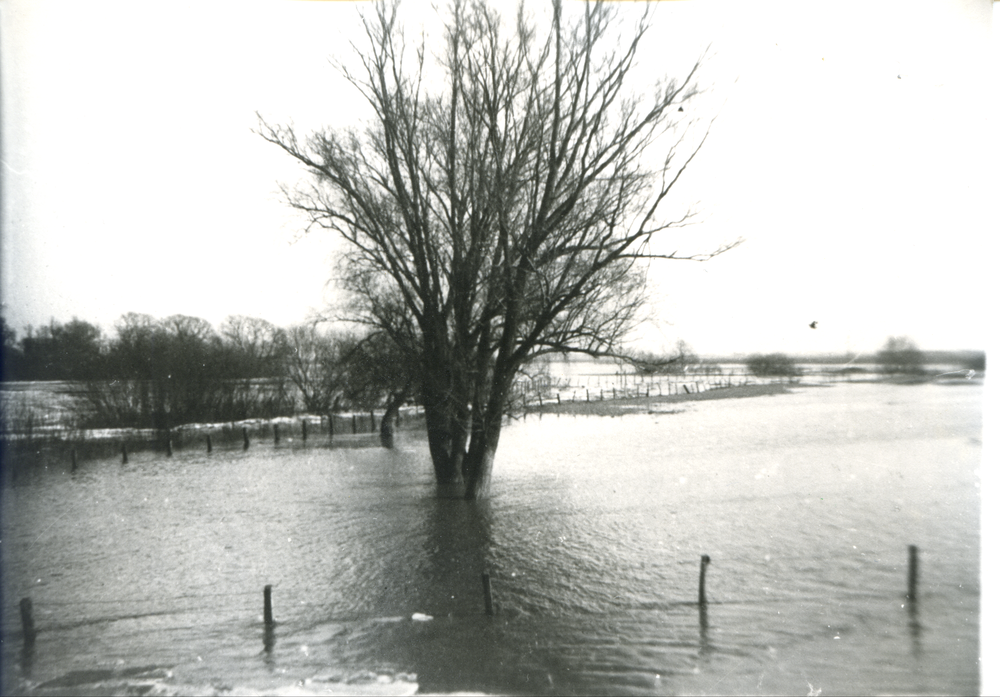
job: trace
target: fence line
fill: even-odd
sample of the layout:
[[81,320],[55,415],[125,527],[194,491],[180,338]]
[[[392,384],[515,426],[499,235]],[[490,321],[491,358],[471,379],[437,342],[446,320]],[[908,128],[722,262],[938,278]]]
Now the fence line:
[[733,367],[725,369],[717,368],[693,369],[677,373],[653,374],[633,372],[599,373],[582,373],[571,376],[542,375],[523,378],[514,382],[513,398],[527,405],[554,402],[641,398],[700,393],[709,390],[750,385],[785,384],[793,385],[803,382],[827,384],[865,379],[851,372],[839,370],[817,371],[791,376],[756,376],[747,367]]
[[[23,597],[19,605],[22,627],[22,640],[26,651],[33,648],[39,631],[74,628],[102,622],[112,622],[158,615],[179,614],[178,610],[149,611],[141,614],[83,620],[69,625],[53,625],[46,627],[36,627],[33,603],[31,597]],[[909,559],[905,600],[912,622],[916,621],[918,601],[918,548],[914,545],[908,545]],[[697,602],[702,633],[707,629],[707,610],[710,603],[707,591],[707,569],[711,560],[708,554],[701,554]],[[265,648],[269,651],[274,645],[273,630],[276,624],[274,617],[272,601],[272,584],[264,585],[263,600],[263,621],[265,632]],[[489,570],[485,570],[481,576],[485,614],[491,617],[497,614],[499,604],[494,601],[493,586]],[[242,593],[208,594],[181,597],[205,598],[222,596],[241,597],[251,595],[248,591]],[[434,617],[416,612],[411,618],[415,621],[431,621]],[[51,602],[46,605],[62,606],[85,604],[85,600],[81,603]],[[693,601],[677,601],[681,605],[696,605]],[[130,601],[103,601],[108,602],[146,602],[143,600]],[[185,608],[183,612],[190,612],[198,608]]]

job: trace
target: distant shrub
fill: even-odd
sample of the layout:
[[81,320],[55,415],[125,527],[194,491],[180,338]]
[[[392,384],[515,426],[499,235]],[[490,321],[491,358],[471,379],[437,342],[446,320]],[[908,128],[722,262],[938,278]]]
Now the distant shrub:
[[779,353],[766,354],[768,355],[757,354],[750,356],[746,361],[747,368],[755,377],[791,377],[799,375],[800,371],[792,359],[785,354]]
[[974,370],[978,372],[985,372],[986,366],[986,356],[985,352],[975,352],[975,353],[965,358],[962,362],[963,368]]
[[702,363],[697,355],[685,341],[678,340],[673,354],[659,354],[648,352],[637,352],[631,357],[631,362],[637,373],[649,375],[656,374],[681,374],[696,368],[700,370]]
[[876,356],[876,362],[881,373],[887,375],[918,375],[924,372],[925,357],[911,338],[903,336],[889,338],[886,343]]

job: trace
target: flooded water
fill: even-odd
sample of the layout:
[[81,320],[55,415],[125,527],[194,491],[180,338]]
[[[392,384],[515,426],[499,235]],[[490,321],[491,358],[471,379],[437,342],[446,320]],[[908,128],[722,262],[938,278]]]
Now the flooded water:
[[[767,397],[662,405],[666,411],[615,417],[537,415],[509,425],[502,436],[491,501],[479,504],[436,497],[425,441],[412,434],[394,451],[254,443],[249,451],[136,453],[125,466],[117,459],[82,462],[74,475],[63,465],[20,474],[2,497],[3,693],[282,694],[464,692],[552,694],[844,694],[972,694],[978,692],[981,385],[914,385],[844,384]],[[38,636],[32,651],[22,651],[18,600],[31,597]],[[906,601],[908,544],[920,550],[918,602]],[[706,608],[697,605],[700,555],[709,554]],[[496,615],[485,615],[481,573],[490,571]],[[274,629],[263,626],[262,590],[273,586]]]

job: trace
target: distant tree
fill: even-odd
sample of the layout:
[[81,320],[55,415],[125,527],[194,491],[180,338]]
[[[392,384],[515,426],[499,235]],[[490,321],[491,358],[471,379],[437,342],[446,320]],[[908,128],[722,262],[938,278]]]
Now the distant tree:
[[217,414],[220,406],[219,383],[225,376],[221,339],[205,319],[183,315],[175,315],[159,320],[145,314],[127,313],[116,324],[116,336],[109,349],[110,374],[116,379],[112,384],[92,386],[90,400],[102,419],[110,421],[135,421],[147,427],[169,428],[178,424],[208,419]]
[[103,375],[105,362],[103,338],[101,328],[74,317],[69,323],[62,324],[54,320],[36,330],[30,326],[20,344],[24,379],[39,380],[83,380],[94,379]]
[[381,422],[381,442],[384,447],[392,447],[394,441],[395,421],[403,404],[413,396],[419,379],[419,365],[413,361],[413,353],[402,350],[387,332],[376,331],[357,340],[344,354],[347,380],[345,395],[350,402],[363,408],[384,410]]
[[581,352],[596,356],[614,354],[635,321],[643,296],[647,259],[710,258],[657,253],[650,245],[659,234],[688,220],[687,213],[667,210],[666,200],[705,140],[684,141],[689,129],[680,105],[694,95],[697,64],[674,80],[665,79],[636,92],[630,80],[639,42],[650,25],[646,15],[630,35],[619,32],[613,3],[552,3],[546,26],[538,30],[523,4],[509,23],[485,2],[454,0],[446,10],[440,79],[427,77],[424,46],[407,49],[394,3],[374,3],[373,15],[365,18],[360,72],[343,71],[371,106],[374,120],[363,128],[300,134],[292,128],[260,123],[260,134],[304,165],[313,180],[288,194],[289,202],[314,225],[338,232],[346,246],[341,281],[358,302],[358,319],[388,331],[385,303],[401,308],[419,336],[412,359],[420,365],[419,397],[425,409],[429,449],[439,484],[464,484],[467,499],[487,496],[493,463],[512,386],[522,368],[543,353]]
[[746,366],[753,375],[759,377],[793,377],[799,375],[800,371],[791,357],[782,353],[772,353],[767,355],[755,354],[746,359]]
[[911,338],[904,336],[895,336],[887,339],[883,347],[876,355],[876,362],[881,373],[888,375],[918,375],[924,372],[925,357]]
[[151,376],[151,360],[153,336],[157,328],[157,322],[151,315],[129,312],[121,316],[114,324],[114,334],[109,347],[109,371],[113,377],[127,379]]
[[282,374],[288,350],[288,339],[284,330],[263,319],[238,315],[226,317],[222,325],[221,332],[228,352],[232,371],[238,378],[251,378],[276,377]]
[[306,411],[315,414],[325,414],[340,408],[349,379],[349,364],[344,358],[355,342],[349,335],[321,330],[315,321],[294,326],[287,331],[288,349],[286,361],[286,373],[291,382],[298,388]]
[[[161,320],[145,314],[127,313],[115,324],[116,333],[108,348],[108,381],[92,381],[87,387],[86,398],[90,411],[87,416],[93,424],[163,428],[200,421],[230,421],[254,417],[267,417],[291,413],[295,405],[284,389],[281,359],[285,344],[282,331],[263,321],[250,318],[231,318],[223,325],[224,335],[220,335],[205,319],[183,315],[174,315]],[[259,384],[254,378],[272,378],[267,384]]]
[[640,374],[676,374],[685,372],[694,366],[700,364],[700,359],[687,342],[678,339],[673,354],[664,355],[647,352],[637,352],[630,355],[627,359]]
[[20,380],[23,373],[23,353],[18,343],[16,330],[9,326],[4,317],[0,315],[0,332],[2,332],[2,358],[0,358],[0,379],[5,381]]

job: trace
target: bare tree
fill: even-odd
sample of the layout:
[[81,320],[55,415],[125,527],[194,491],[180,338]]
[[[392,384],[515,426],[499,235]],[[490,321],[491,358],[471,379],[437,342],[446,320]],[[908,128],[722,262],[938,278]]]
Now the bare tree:
[[384,331],[377,330],[359,339],[344,352],[345,370],[347,375],[345,396],[353,405],[366,409],[384,409],[380,431],[381,444],[388,448],[394,447],[395,423],[402,405],[412,397],[418,371],[414,361],[415,353],[401,350],[398,344]]
[[221,332],[230,349],[236,354],[234,361],[239,363],[241,377],[273,377],[280,374],[280,368],[287,351],[287,339],[284,330],[263,319],[238,315],[227,316],[222,325]]
[[287,376],[300,391],[306,411],[317,414],[324,414],[339,408],[347,382],[347,363],[343,359],[345,351],[345,339],[330,332],[322,333],[316,323],[307,323],[294,326],[287,331],[288,350],[287,359]]
[[[385,329],[418,358],[430,449],[438,484],[464,483],[467,499],[487,496],[507,398],[518,369],[547,352],[613,353],[635,322],[643,294],[647,258],[704,259],[719,253],[690,256],[656,253],[651,240],[657,235],[690,219],[687,212],[667,218],[665,201],[705,138],[686,143],[679,106],[695,95],[696,64],[684,75],[630,95],[627,82],[649,19],[645,14],[629,39],[616,32],[615,9],[604,3],[563,4],[553,0],[547,31],[537,32],[522,4],[509,31],[498,13],[481,0],[452,0],[444,26],[445,50],[438,63],[444,80],[431,79],[424,45],[408,51],[394,5],[376,3],[373,16],[363,18],[367,44],[356,48],[362,70],[341,69],[370,105],[375,117],[366,128],[318,131],[303,138],[291,128],[260,122],[259,133],[300,161],[311,175],[311,182],[286,191],[290,204],[308,217],[310,225],[338,232],[347,245],[340,281],[358,298],[356,319]],[[437,94],[430,84],[445,85]]]

